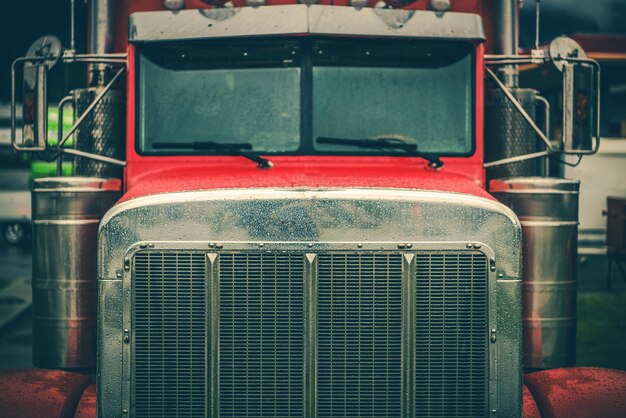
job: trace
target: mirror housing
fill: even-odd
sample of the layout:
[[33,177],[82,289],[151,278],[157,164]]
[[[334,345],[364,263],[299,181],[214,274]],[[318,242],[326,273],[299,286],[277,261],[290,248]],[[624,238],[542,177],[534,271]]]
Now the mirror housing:
[[47,69],[45,63],[37,62],[25,62],[23,70],[23,100],[22,102],[23,110],[22,146],[26,147],[45,148],[47,135]]
[[598,110],[596,105],[598,92],[596,90],[594,69],[592,65],[582,62],[566,63],[563,68],[563,123],[562,152],[570,154],[590,153],[594,151],[594,138],[596,134],[595,129],[598,117]]

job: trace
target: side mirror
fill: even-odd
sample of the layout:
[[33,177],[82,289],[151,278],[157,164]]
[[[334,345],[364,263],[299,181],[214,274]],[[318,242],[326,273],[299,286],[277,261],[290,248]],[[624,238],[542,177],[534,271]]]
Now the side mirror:
[[595,84],[594,79],[594,69],[591,65],[583,63],[565,64],[563,74],[563,132],[562,151],[566,153],[591,153],[593,149],[596,121],[597,117]]
[[[12,72],[12,141],[14,149],[29,151],[44,151],[47,147],[47,124],[48,118],[47,89],[47,73],[58,61],[62,52],[62,47],[59,39],[53,36],[44,36],[33,43],[27,52],[26,56],[18,59],[13,63]],[[23,62],[23,115],[22,144],[15,144],[15,65]]]
[[46,146],[47,126],[47,69],[45,63],[39,63],[25,62],[23,72],[23,117],[22,146],[27,147],[41,148]]
[[562,152],[566,154],[592,154],[596,152],[600,141],[599,126],[599,111],[600,67],[596,61],[587,58],[581,46],[573,40],[565,36],[561,36],[552,41],[549,47],[550,58],[556,67],[563,75],[562,103],[563,111],[563,132],[560,147]]

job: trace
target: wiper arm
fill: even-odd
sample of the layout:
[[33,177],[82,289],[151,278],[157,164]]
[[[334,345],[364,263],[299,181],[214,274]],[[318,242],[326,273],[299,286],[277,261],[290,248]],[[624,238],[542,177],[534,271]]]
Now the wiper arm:
[[317,137],[315,142],[322,143],[331,144],[350,145],[362,148],[390,149],[403,151],[408,155],[422,158],[428,161],[430,166],[436,169],[441,168],[443,164],[439,157],[433,154],[419,151],[417,145],[407,143],[400,139],[391,137],[378,137],[375,139],[354,139],[327,137]]
[[210,141],[197,141],[193,142],[156,142],[151,144],[154,149],[170,149],[185,148],[189,149],[222,150],[227,151],[229,155],[241,156],[257,163],[259,168],[268,169],[274,165],[270,161],[260,156],[255,153],[246,151],[252,149],[253,145],[250,143],[222,143]]

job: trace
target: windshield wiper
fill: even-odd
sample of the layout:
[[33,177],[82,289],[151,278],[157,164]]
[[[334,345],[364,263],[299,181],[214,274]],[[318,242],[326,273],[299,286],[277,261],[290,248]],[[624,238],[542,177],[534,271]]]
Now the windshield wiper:
[[430,166],[436,169],[443,167],[443,163],[438,156],[432,154],[419,151],[416,144],[410,144],[398,138],[388,137],[378,137],[374,139],[354,139],[327,137],[317,137],[315,142],[322,143],[331,144],[350,145],[363,148],[369,148],[395,150],[399,150],[404,152],[410,156],[420,157],[428,161]]
[[253,152],[245,151],[250,150],[254,147],[251,143],[222,143],[210,141],[196,141],[194,142],[156,142],[151,144],[154,149],[176,149],[180,148],[206,150],[221,150],[226,151],[229,155],[240,156],[248,159],[258,164],[258,167],[264,169],[270,169],[273,165],[270,161],[260,156]]

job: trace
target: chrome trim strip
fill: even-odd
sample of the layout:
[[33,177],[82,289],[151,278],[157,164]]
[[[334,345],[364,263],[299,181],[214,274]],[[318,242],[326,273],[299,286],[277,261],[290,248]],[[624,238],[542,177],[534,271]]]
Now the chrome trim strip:
[[401,355],[402,383],[402,403],[401,414],[403,418],[411,418],[415,413],[415,348],[416,323],[415,312],[416,301],[415,288],[416,288],[415,281],[416,274],[415,267],[415,253],[404,253],[402,261],[402,349]]
[[291,5],[233,8],[195,9],[176,11],[161,11],[139,12],[131,14],[129,18],[129,42],[138,42],[177,40],[229,38],[237,37],[293,35],[300,34],[348,36],[365,36],[380,37],[485,40],[485,34],[480,16],[476,14],[449,12],[440,15],[432,11],[423,11],[369,8],[356,9],[352,7],[321,5],[310,5]]
[[207,406],[206,411],[213,417],[219,417],[219,337],[220,333],[219,322],[219,296],[220,292],[219,287],[219,253],[208,253],[207,256],[207,319],[206,323],[211,327],[208,333],[207,344],[207,362],[209,366],[207,370],[208,375],[206,381],[209,386],[207,400]]
[[317,361],[318,333],[317,326],[318,322],[317,307],[318,284],[317,263],[318,261],[317,254],[307,253],[305,256],[305,293],[304,297],[305,303],[305,319],[304,374],[305,378],[304,391],[305,417],[312,418],[317,417]]

